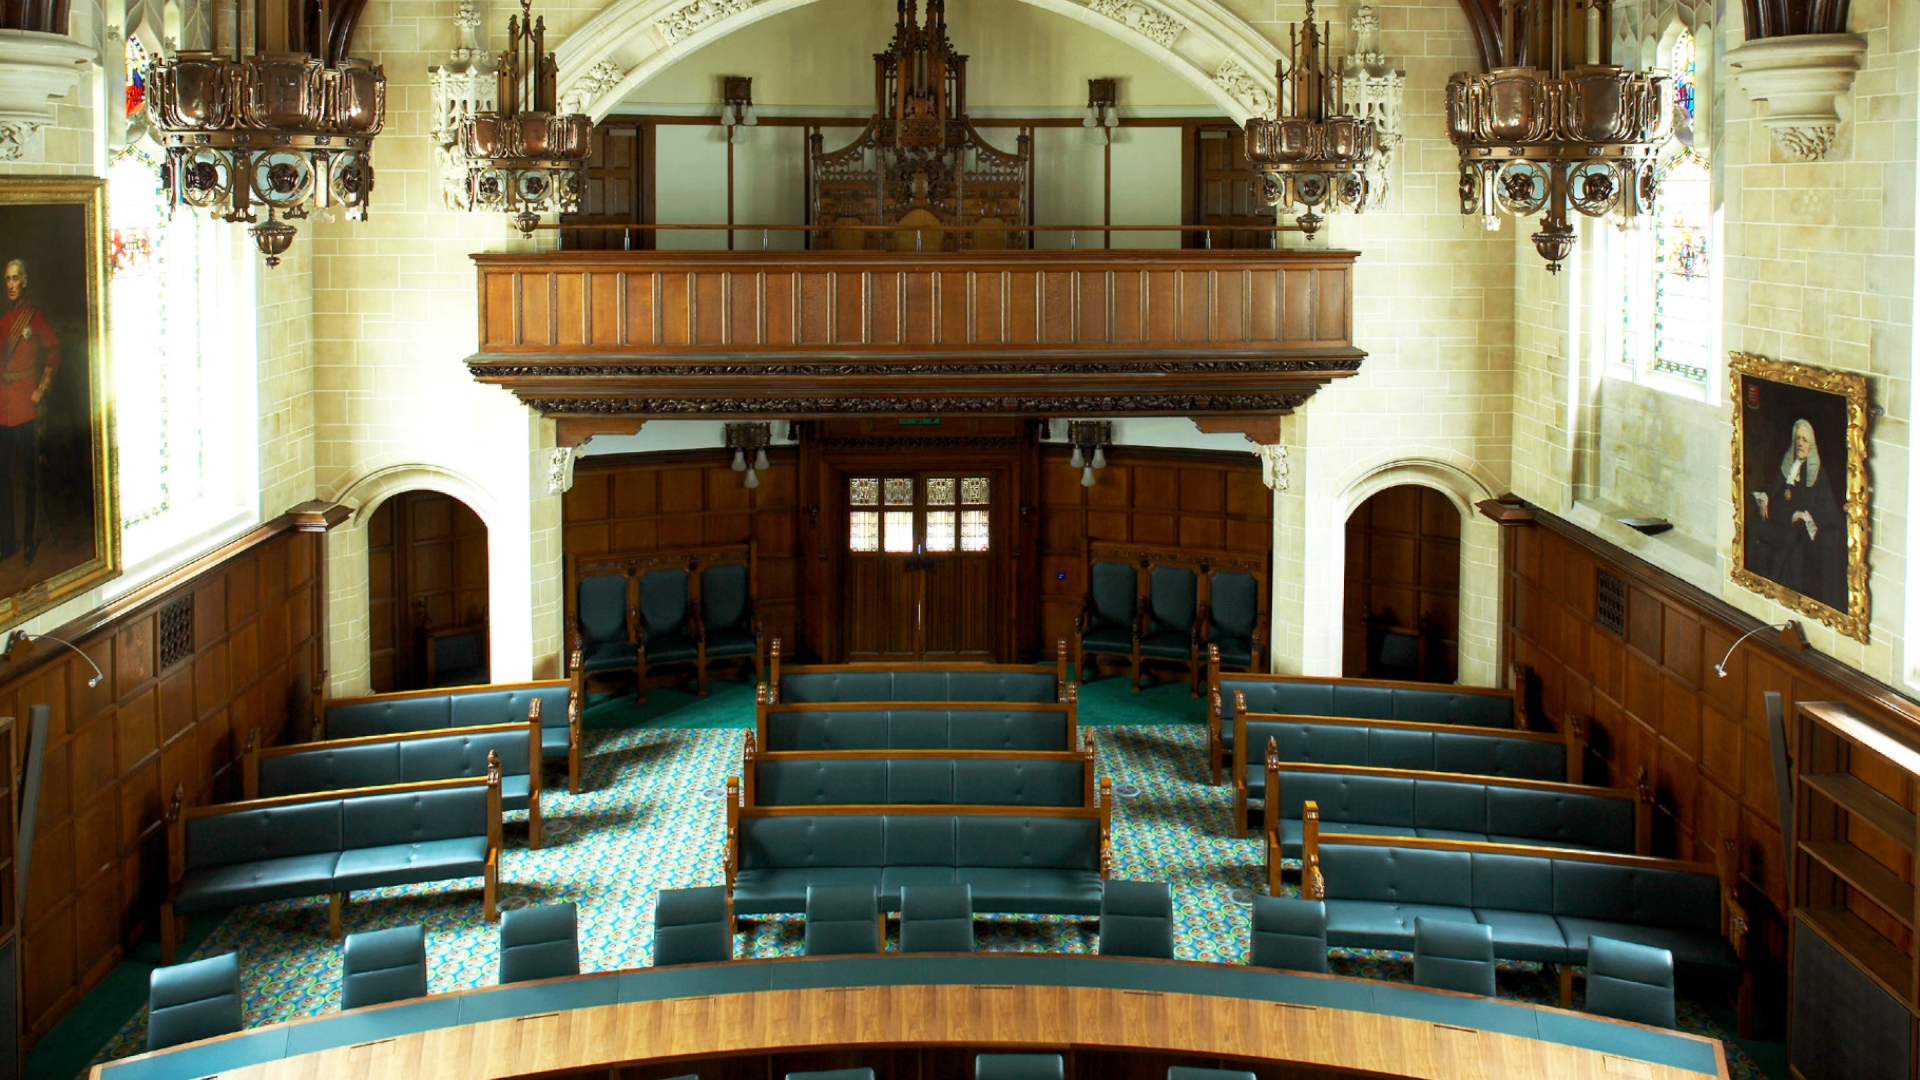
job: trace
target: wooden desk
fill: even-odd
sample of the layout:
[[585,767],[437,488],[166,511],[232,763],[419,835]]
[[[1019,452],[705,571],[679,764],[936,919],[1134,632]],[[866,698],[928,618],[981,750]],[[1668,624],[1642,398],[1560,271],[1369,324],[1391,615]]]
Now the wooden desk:
[[469,992],[283,1024],[95,1067],[91,1080],[181,1080],[217,1073],[221,1080],[448,1080],[552,1076],[592,1069],[599,1076],[780,1076],[786,1068],[874,1064],[884,1076],[970,1076],[969,1055],[984,1050],[1053,1050],[1070,1054],[1069,1076],[1159,1075],[1172,1063],[1250,1067],[1264,1077],[1381,1076],[1460,1080],[1524,1078],[1688,1080],[1728,1075],[1722,1046],[1715,1040],[1612,1022],[1540,1006],[1427,991],[1397,984],[1192,963],[1057,956],[897,956],[778,960],[616,973]]

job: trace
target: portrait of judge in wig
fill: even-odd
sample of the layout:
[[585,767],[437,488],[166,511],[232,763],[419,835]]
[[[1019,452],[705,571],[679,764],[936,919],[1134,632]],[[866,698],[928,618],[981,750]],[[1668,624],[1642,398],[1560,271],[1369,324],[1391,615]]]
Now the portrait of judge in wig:
[[1748,475],[1750,505],[1747,520],[1747,569],[1828,606],[1845,612],[1848,604],[1846,519],[1843,505],[1845,478],[1844,449],[1836,446],[1843,459],[1823,465],[1820,440],[1810,419],[1795,418],[1776,468]]

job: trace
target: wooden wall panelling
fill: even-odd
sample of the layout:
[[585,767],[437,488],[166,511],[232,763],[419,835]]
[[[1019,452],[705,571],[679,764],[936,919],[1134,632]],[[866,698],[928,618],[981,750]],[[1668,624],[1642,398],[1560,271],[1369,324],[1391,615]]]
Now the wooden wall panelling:
[[[0,666],[0,715],[23,717],[34,703],[50,705],[43,785],[23,927],[22,1018],[27,1045],[42,1037],[121,960],[128,946],[150,928],[165,881],[161,818],[167,793],[181,785],[191,805],[225,799],[238,789],[232,770],[246,729],[257,725],[271,743],[290,725],[304,731],[311,686],[322,666],[324,603],[320,535],[293,530],[284,518],[54,634],[72,639],[106,676],[93,688],[89,664],[50,643]],[[162,665],[161,611],[181,599],[191,604],[191,647]]]
[[1070,639],[1086,594],[1086,545],[1089,540],[1219,550],[1270,557],[1272,540],[1272,492],[1262,483],[1258,458],[1250,454],[1129,447],[1109,448],[1106,468],[1095,471],[1096,485],[1082,487],[1082,471],[1070,465],[1070,448],[1045,444],[1040,451],[1040,640]]
[[[574,486],[563,497],[563,550],[570,555],[642,552],[755,542],[757,547],[756,586],[758,611],[767,636],[795,640],[799,613],[797,454],[792,447],[769,447],[769,469],[761,473],[758,489],[745,489],[742,474],[731,471],[731,455],[723,449],[581,457],[576,467]],[[568,627],[572,625],[574,597],[564,599]]]
[[377,507],[369,521],[369,560],[372,690],[377,693],[418,689],[426,685],[425,628],[485,627],[488,619],[489,579],[487,527],[477,514],[462,501],[437,491],[420,490],[397,493]]
[[[1721,601],[1546,513],[1536,511],[1535,523],[1503,529],[1507,604],[1505,636],[1509,656],[1532,670],[1542,713],[1554,721],[1589,720],[1590,783],[1629,784],[1645,769],[1656,796],[1656,854],[1705,860],[1732,840],[1755,922],[1750,954],[1777,967],[1785,964],[1788,897],[1764,700],[1766,691],[1782,693],[1790,716],[1796,701],[1837,701],[1920,737],[1920,705],[1814,651],[1793,651],[1764,633],[1747,640],[1725,664],[1726,678],[1713,668],[1755,620]],[[1624,632],[1616,634],[1596,622],[1596,574],[1613,573],[1626,583]]]
[[1419,485],[1401,485],[1378,492],[1352,511],[1346,524],[1346,557],[1343,674],[1358,678],[1368,669],[1370,630],[1376,623],[1418,630],[1430,625],[1427,677],[1443,682],[1453,682],[1457,669],[1461,520],[1456,506],[1439,491]]

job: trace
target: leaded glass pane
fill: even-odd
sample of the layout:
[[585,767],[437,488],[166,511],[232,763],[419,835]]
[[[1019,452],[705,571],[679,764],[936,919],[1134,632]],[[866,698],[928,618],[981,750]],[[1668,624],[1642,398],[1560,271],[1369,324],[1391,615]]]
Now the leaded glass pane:
[[885,550],[890,553],[911,553],[914,547],[914,514],[910,511],[897,511],[889,510],[884,513],[884,542]]
[[858,506],[868,506],[877,505],[879,501],[879,480],[874,478],[849,478],[849,503]]
[[989,502],[989,477],[969,477],[961,480],[962,503],[969,505],[981,505]]
[[955,550],[956,534],[956,512],[952,510],[928,511],[926,516],[927,528],[925,550],[929,552],[951,552]]
[[961,512],[961,550],[967,552],[985,552],[989,550],[989,511],[982,509],[969,509]]
[[914,481],[908,478],[889,478],[884,480],[884,499],[886,505],[912,505]]
[[927,496],[926,500],[929,505],[951,505],[955,502],[956,484],[955,478],[934,478],[927,480],[926,485]]
[[1709,275],[1710,176],[1706,163],[1691,152],[1682,153],[1665,169],[1660,188],[1655,239],[1654,370],[1705,383],[1711,355],[1712,301]]
[[849,550],[855,552],[874,552],[879,550],[879,515],[877,511],[854,511],[850,513],[849,528]]

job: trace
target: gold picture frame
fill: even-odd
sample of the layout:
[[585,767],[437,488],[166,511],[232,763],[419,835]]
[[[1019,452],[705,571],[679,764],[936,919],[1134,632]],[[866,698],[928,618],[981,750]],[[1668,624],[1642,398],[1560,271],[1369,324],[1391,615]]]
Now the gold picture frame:
[[97,178],[8,178],[0,181],[0,273],[7,274],[0,298],[0,629],[12,627],[121,573],[120,529],[106,319],[107,226],[105,180]]
[[[1871,489],[1867,469],[1868,379],[1864,375],[1833,371],[1732,351],[1729,368],[1733,415],[1732,455],[1735,514],[1732,579],[1737,583],[1863,643],[1869,640],[1868,550]],[[1834,449],[1844,452],[1844,468],[1831,469]]]

